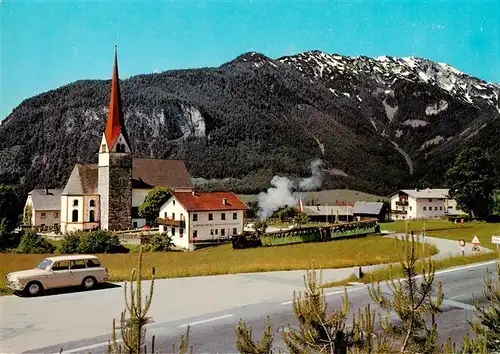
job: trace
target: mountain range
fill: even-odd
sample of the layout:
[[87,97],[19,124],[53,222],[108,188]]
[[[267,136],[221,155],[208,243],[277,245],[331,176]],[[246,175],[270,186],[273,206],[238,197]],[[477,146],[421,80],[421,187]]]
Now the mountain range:
[[[383,195],[403,187],[443,186],[443,175],[457,154],[466,146],[480,146],[488,151],[496,165],[500,167],[500,85],[486,82],[461,72],[446,64],[415,57],[404,58],[388,57],[369,58],[364,56],[351,57],[309,50],[296,55],[273,59],[254,52],[246,53],[219,67],[169,71],[135,76],[121,81],[125,125],[136,157],[184,159],[196,185],[205,190],[230,190],[240,193],[255,193],[267,188],[273,176],[306,177],[311,160],[319,158],[323,161],[323,189],[348,188]],[[0,125],[0,183],[13,183],[22,197],[34,187],[62,187],[76,162],[95,163],[109,103],[110,80],[81,80],[30,98],[22,102]]]

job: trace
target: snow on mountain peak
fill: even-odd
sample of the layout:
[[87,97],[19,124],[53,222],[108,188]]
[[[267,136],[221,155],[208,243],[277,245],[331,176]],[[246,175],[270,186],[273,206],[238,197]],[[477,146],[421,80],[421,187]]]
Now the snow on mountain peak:
[[487,104],[497,108],[500,89],[500,85],[485,82],[462,72],[445,63],[439,63],[423,58],[411,56],[405,57],[380,56],[376,58],[371,58],[364,56],[344,56],[337,54],[330,54],[316,50],[312,50],[295,55],[279,58],[275,61],[287,64],[299,70],[303,75],[315,80],[321,81],[331,88],[335,82],[341,81],[344,85],[343,90],[349,92],[353,98],[358,94],[356,86],[356,82],[364,81],[371,82],[378,87],[386,89],[392,89],[395,82],[400,81],[420,82],[434,86],[456,97],[464,102],[475,105]]

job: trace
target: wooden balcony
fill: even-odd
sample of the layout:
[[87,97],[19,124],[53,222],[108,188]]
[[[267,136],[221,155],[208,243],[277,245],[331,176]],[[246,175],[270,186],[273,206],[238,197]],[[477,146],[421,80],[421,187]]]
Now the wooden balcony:
[[406,200],[399,200],[398,202],[397,200],[395,204],[399,206],[408,206],[408,201]]
[[397,214],[406,215],[407,213],[407,211],[406,210],[402,211],[404,210],[391,210],[392,215],[393,214]]
[[174,227],[185,228],[185,220],[176,220],[166,217],[168,218],[157,218],[157,223],[160,225],[169,226]]

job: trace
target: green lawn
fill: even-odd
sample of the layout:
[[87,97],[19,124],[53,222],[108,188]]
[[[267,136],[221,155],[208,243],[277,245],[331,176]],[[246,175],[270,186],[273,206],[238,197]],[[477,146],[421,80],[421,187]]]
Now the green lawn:
[[467,243],[471,242],[474,235],[477,235],[482,246],[492,249],[496,249],[496,245],[491,244],[491,235],[500,235],[500,223],[473,222],[461,224],[459,223],[455,224],[446,220],[413,220],[408,222],[402,221],[398,221],[387,223],[381,223],[380,226],[381,230],[386,230],[398,232],[405,232],[407,227],[408,232],[414,231],[417,234],[421,232],[425,226],[426,235],[434,237],[456,240],[464,239]]

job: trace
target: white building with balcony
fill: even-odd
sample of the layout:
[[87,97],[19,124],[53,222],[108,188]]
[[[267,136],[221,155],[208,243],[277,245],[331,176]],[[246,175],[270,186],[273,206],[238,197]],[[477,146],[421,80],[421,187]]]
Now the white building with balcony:
[[398,191],[390,196],[391,202],[391,216],[393,220],[416,219],[428,219],[439,218],[451,215],[458,215],[464,213],[457,209],[457,205],[456,201],[448,196],[448,189],[432,189],[428,188],[423,190],[415,189],[411,190],[407,189]]
[[181,248],[193,250],[197,244],[213,242],[222,239],[227,239],[232,236],[242,233],[244,222],[244,212],[248,208],[246,204],[239,199],[234,193],[228,192],[179,192],[173,191],[169,199],[164,203],[160,209],[158,222],[160,226],[160,232],[165,232],[171,237],[174,244]]

